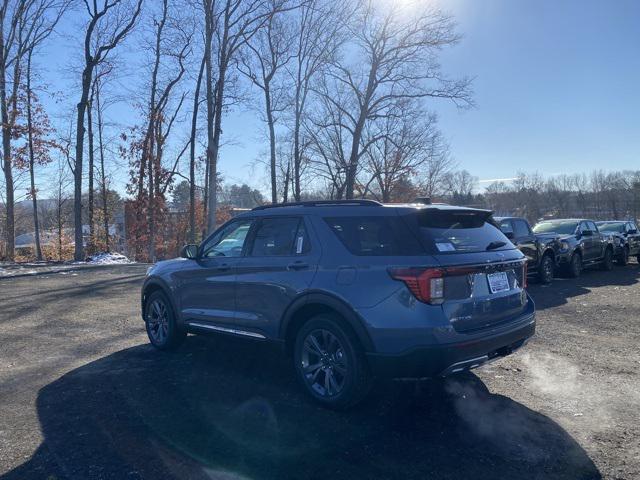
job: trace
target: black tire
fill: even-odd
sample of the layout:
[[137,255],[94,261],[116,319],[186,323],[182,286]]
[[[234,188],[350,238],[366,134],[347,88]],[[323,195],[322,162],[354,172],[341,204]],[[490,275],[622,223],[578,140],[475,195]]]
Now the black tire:
[[542,259],[538,268],[538,278],[541,284],[548,284],[552,282],[554,277],[554,269],[555,267],[553,257],[549,254],[545,254]]
[[372,385],[372,378],[361,345],[353,333],[341,323],[340,317],[330,314],[321,314],[313,317],[304,323],[296,335],[293,358],[296,376],[306,392],[316,401],[326,407],[338,410],[344,410],[360,402],[368,393]]
[[566,272],[569,277],[573,278],[577,278],[580,276],[582,268],[582,255],[578,252],[574,252],[571,257],[569,263],[566,268]]
[[147,333],[151,344],[155,347],[161,350],[172,350],[178,347],[186,337],[186,332],[177,326],[175,314],[171,305],[164,293],[159,290],[150,294],[146,300],[145,307],[145,324]]
[[617,260],[618,265],[623,266],[629,265],[628,264],[630,255],[628,246],[624,246],[626,247],[623,247],[622,252],[620,256]]
[[608,271],[612,270],[614,265],[613,256],[613,251],[611,248],[607,248],[605,251],[604,257],[602,261],[600,266],[602,270],[607,271]]

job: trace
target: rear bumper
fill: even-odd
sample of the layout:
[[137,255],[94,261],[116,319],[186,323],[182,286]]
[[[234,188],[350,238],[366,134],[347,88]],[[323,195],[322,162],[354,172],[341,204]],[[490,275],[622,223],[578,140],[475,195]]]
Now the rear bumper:
[[389,355],[374,353],[367,354],[370,366],[374,375],[383,377],[400,378],[430,378],[443,377],[478,367],[489,362],[509,355],[526,344],[535,332],[535,313],[531,313],[517,321],[517,327],[489,336],[474,339],[470,341],[416,348],[398,355]]

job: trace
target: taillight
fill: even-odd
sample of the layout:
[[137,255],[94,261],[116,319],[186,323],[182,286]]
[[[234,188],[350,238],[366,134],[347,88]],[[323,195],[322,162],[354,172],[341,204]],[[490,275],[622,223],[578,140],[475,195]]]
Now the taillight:
[[528,265],[526,261],[523,264],[523,273],[522,288],[525,289],[528,287]]
[[390,275],[393,279],[403,281],[414,296],[419,300],[427,303],[438,304],[444,302],[444,270],[437,268],[426,268],[413,267],[409,268],[391,268],[388,270]]

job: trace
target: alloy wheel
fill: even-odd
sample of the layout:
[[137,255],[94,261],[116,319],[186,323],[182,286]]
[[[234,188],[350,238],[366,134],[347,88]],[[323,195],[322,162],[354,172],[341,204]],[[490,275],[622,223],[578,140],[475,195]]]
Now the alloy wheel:
[[543,259],[542,266],[542,272],[543,276],[542,279],[543,283],[548,283],[552,281],[553,277],[553,270],[554,268],[553,261],[548,255]]
[[161,300],[157,299],[151,303],[147,316],[148,327],[149,334],[154,342],[161,345],[164,344],[168,336],[169,323],[167,306]]
[[312,390],[322,397],[334,397],[342,392],[346,381],[348,370],[348,363],[344,348],[337,336],[325,329],[317,329],[310,332],[304,340],[301,358],[301,363],[304,379]]

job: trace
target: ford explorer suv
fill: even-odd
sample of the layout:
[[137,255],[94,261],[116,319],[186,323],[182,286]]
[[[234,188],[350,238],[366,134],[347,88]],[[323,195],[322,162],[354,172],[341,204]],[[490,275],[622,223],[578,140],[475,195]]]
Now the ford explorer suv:
[[555,219],[538,222],[532,229],[538,238],[546,240],[551,239],[559,243],[560,247],[557,253],[557,260],[559,267],[570,277],[579,277],[583,268],[590,266],[598,266],[604,270],[609,270],[613,269],[614,247],[611,237],[600,232],[594,221],[586,219]]
[[526,263],[524,255],[510,243],[493,220],[490,211],[442,205],[407,204],[387,206],[370,200],[304,202],[259,207],[233,218],[210,235],[201,245],[185,245],[181,258],[158,263],[150,268],[142,288],[142,314],[151,343],[160,350],[176,348],[188,333],[212,333],[278,343],[291,358],[302,389],[325,406],[338,409],[350,407],[365,397],[375,377],[438,378],[473,369],[521,348],[535,332],[534,304],[526,291]]

